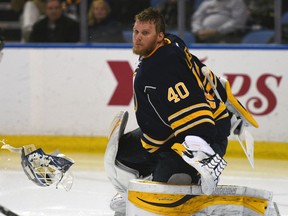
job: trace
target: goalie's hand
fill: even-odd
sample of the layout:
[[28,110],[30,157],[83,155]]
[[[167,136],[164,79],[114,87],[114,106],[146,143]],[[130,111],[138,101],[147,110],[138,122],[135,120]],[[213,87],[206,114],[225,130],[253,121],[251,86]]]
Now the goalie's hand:
[[232,114],[232,116],[230,120],[231,124],[231,126],[230,133],[236,135],[241,135],[243,132],[246,126],[245,125],[242,118],[240,117],[238,117],[234,114]]
[[[201,184],[202,192],[207,195],[209,195],[213,193],[217,186],[219,181],[219,178],[221,174],[227,165],[227,162],[217,154],[210,156],[202,152],[198,152],[195,157],[194,154],[189,153],[189,151],[184,151],[183,154],[182,158],[190,165],[194,167],[201,175]],[[197,160],[200,158],[205,158],[201,160]]]

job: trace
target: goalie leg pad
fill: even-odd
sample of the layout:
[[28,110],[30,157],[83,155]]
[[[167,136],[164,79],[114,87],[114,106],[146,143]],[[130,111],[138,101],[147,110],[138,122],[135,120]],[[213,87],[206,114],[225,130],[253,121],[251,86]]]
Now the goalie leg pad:
[[139,172],[126,166],[118,161],[116,159],[120,137],[124,134],[125,128],[127,124],[128,118],[128,112],[120,111],[115,117],[111,124],[111,129],[108,138],[108,142],[104,156],[104,166],[106,174],[108,178],[117,191],[118,192],[112,199],[110,203],[110,208],[115,211],[115,215],[125,215],[126,206],[127,192],[128,185],[130,180],[133,179],[139,178]]
[[[115,215],[124,216],[126,211],[127,190],[128,188],[129,181],[133,179],[137,179],[139,175],[136,174],[137,171],[134,170],[134,172],[129,168],[125,169],[125,166],[118,163],[116,163],[114,169],[115,173],[113,173],[114,178],[110,176],[108,177],[111,182],[115,188],[118,192],[112,199],[110,203],[110,209],[114,211],[115,211]],[[120,165],[122,167],[117,167]]]
[[108,137],[108,142],[104,156],[104,166],[106,174],[108,178],[115,187],[117,191],[121,193],[125,193],[128,185],[128,183],[131,178],[135,178],[135,174],[133,172],[131,173],[129,169],[125,169],[124,165],[120,167],[119,168],[119,164],[116,164],[116,157],[118,150],[118,146],[120,137],[124,134],[125,128],[127,124],[128,118],[128,112],[120,111],[115,117],[111,124],[111,131]]
[[260,127],[259,126],[257,122],[247,109],[244,108],[244,107],[237,99],[233,94],[231,90],[231,88],[229,82],[225,79],[221,77],[219,79],[223,87],[225,88],[227,96],[227,100],[225,104],[228,110],[234,114],[242,119],[246,126],[252,125],[253,126],[256,128]]
[[201,191],[201,187],[196,185],[177,185],[164,183],[139,180],[131,180],[128,189],[128,196],[126,212],[127,216],[143,215],[147,216],[180,215],[190,216],[216,215],[220,216],[243,215],[257,216],[260,215],[280,215],[273,212],[273,192],[240,186],[226,185],[217,187],[212,196],[203,195]]

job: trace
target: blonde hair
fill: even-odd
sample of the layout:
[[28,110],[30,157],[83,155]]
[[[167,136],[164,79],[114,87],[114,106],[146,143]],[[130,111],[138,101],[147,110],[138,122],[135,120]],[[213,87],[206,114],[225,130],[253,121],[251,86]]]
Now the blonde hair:
[[155,24],[156,28],[156,32],[160,33],[161,32],[165,33],[166,23],[165,25],[165,20],[162,14],[157,10],[151,7],[145,9],[139,13],[135,16],[135,21],[139,20],[141,22],[151,22]]
[[105,7],[105,10],[106,8],[108,15],[111,11],[111,9],[107,1],[103,0],[93,0],[90,5],[88,13],[88,26],[91,26],[95,24],[95,20],[93,12],[94,3],[95,4],[99,2],[100,3],[104,3]]

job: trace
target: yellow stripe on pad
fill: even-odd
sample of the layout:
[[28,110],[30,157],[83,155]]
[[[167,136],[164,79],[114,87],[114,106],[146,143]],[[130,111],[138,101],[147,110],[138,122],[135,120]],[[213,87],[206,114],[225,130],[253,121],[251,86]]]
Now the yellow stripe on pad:
[[237,195],[238,196],[228,195],[224,196],[218,195],[209,195],[211,196],[203,195],[169,194],[154,193],[134,191],[129,191],[128,196],[128,200],[139,208],[156,214],[167,215],[175,216],[180,214],[187,216],[198,212],[208,207],[219,205],[236,205],[243,206],[250,209],[259,214],[264,215],[266,209],[268,204],[268,200],[260,198],[247,196],[243,196]]
[[259,126],[257,122],[251,114],[244,108],[240,105],[238,101],[234,96],[232,93],[231,88],[229,82],[226,82],[226,86],[225,87],[227,95],[227,98],[228,100],[236,109],[248,122],[256,128],[260,127]]

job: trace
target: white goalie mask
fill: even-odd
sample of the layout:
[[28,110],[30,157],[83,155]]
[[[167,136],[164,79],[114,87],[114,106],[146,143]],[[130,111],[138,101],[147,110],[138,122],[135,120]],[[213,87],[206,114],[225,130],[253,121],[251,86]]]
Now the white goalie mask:
[[71,166],[72,166],[74,162],[63,155],[51,155],[47,154],[40,148],[28,154],[25,154],[25,147],[23,147],[21,155],[22,161],[21,159],[21,164],[25,173],[27,177],[38,185],[43,187],[51,185],[55,183],[57,188],[60,182],[66,190],[70,190],[72,184],[73,178],[70,173],[66,173]]
[[47,154],[40,148],[36,149],[34,145],[27,145],[20,148],[15,148],[5,143],[1,148],[10,150],[12,152],[19,152],[21,155],[21,164],[25,174],[29,179],[39,186],[46,187],[55,184],[57,189],[60,183],[67,192],[71,189],[73,182],[73,178],[72,174],[68,171],[70,167],[74,164],[74,161],[62,154],[55,153],[51,154]]

